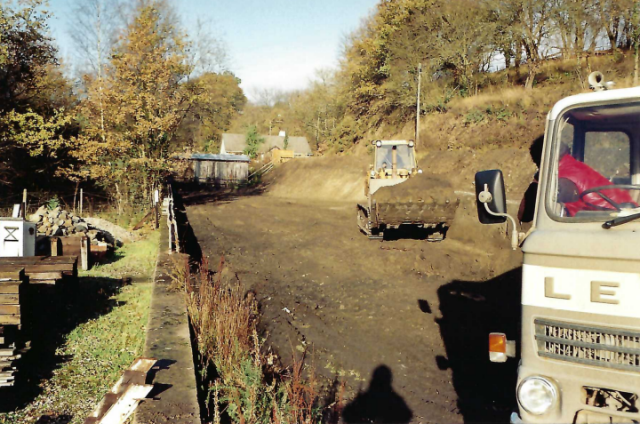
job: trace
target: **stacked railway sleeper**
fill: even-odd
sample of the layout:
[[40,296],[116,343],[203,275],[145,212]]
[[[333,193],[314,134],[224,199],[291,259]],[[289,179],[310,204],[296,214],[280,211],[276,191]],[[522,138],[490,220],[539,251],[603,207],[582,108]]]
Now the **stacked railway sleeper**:
[[0,258],[0,387],[14,386],[20,362],[20,358],[28,351],[31,345],[32,336],[40,331],[38,323],[43,321],[38,315],[44,311],[41,305],[52,302],[56,297],[51,295],[52,291],[66,289],[77,281],[77,256],[63,256],[61,257],[36,257]]
[[19,338],[19,334],[22,329],[22,325],[20,307],[20,292],[24,290],[24,283],[25,279],[24,268],[11,266],[2,266],[0,269],[0,331],[2,334],[0,337],[0,387],[13,386],[17,369],[17,360],[20,359],[22,352],[20,349],[25,347]]

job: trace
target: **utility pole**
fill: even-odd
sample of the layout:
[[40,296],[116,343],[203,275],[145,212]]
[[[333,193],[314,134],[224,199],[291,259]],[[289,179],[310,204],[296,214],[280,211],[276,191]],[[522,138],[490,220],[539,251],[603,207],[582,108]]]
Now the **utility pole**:
[[417,110],[416,119],[415,145],[418,146],[419,144],[419,138],[421,106],[420,104],[421,98],[421,86],[422,66],[421,62],[418,66],[418,78],[417,101],[417,105],[416,112]]

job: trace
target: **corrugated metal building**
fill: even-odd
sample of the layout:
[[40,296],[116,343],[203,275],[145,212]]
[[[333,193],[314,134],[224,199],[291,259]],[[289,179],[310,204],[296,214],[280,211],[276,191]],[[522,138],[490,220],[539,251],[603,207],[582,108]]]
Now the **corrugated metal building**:
[[225,185],[246,182],[248,179],[250,158],[245,155],[213,154],[194,154],[185,159],[190,163],[182,179],[185,180],[192,180],[201,183],[205,183],[219,185]]

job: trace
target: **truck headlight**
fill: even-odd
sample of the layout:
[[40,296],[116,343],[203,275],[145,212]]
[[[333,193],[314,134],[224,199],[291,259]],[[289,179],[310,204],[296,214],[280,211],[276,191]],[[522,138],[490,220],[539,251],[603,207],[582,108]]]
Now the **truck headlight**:
[[518,387],[517,392],[517,399],[522,408],[527,412],[533,415],[541,415],[547,412],[557,401],[558,393],[555,385],[543,377],[536,376],[530,377],[523,380]]

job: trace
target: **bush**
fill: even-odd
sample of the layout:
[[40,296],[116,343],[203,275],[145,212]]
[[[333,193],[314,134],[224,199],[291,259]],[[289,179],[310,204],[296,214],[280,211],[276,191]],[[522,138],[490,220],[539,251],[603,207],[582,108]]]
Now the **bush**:
[[486,117],[485,113],[480,110],[476,109],[472,109],[472,110],[468,112],[464,119],[464,123],[465,125],[476,124],[483,122],[486,118]]

